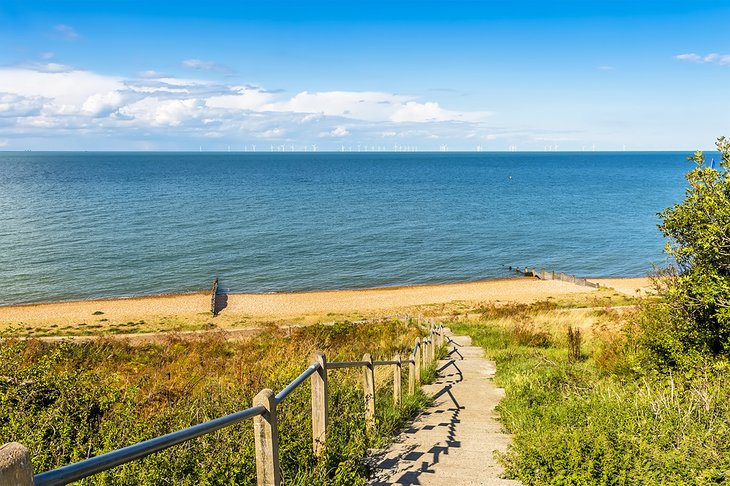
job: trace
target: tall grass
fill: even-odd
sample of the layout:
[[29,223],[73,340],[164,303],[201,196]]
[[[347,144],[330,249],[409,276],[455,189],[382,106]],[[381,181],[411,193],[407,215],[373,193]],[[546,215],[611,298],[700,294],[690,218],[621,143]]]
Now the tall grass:
[[[184,340],[171,336],[165,343],[132,346],[122,341],[102,340],[77,344],[69,342],[3,341],[0,346],[0,443],[18,441],[29,447],[36,472],[44,471],[250,407],[253,396],[263,388],[281,389],[309,365],[312,352],[321,348],[331,360],[358,360],[367,351],[377,359],[389,359],[395,352],[406,354],[420,330],[415,324],[391,321],[377,324],[342,324],[295,329],[290,336],[275,328],[248,341],[231,342],[216,333],[196,340]],[[283,476],[287,484],[314,484],[349,485],[361,483],[366,474],[362,461],[369,448],[380,445],[406,420],[429,401],[421,392],[405,398],[402,407],[392,406],[392,389],[380,385],[377,395],[378,434],[366,435],[360,370],[332,372],[330,379],[330,433],[326,458],[317,461],[311,453],[310,385],[302,385],[279,406],[280,453]],[[244,422],[84,480],[83,484],[256,484],[252,424]]]
[[520,320],[519,311],[511,326],[502,321],[500,325],[486,321],[452,325],[453,331],[470,335],[499,364],[495,382],[506,389],[506,396],[497,408],[506,429],[514,435],[509,452],[502,456],[508,476],[530,485],[556,484],[589,485],[645,484],[650,485],[683,484],[727,484],[730,480],[730,384],[727,379],[730,364],[720,361],[709,362],[680,374],[662,373],[648,366],[631,335],[632,331],[607,333],[600,329],[594,329],[591,346],[577,359],[571,357],[570,342],[561,331],[551,333],[548,346],[544,337],[529,339],[530,332],[540,335],[543,331],[531,329]]

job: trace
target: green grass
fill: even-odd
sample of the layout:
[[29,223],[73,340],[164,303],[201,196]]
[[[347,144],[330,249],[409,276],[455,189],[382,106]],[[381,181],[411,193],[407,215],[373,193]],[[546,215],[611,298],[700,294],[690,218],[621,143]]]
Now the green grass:
[[[37,473],[206,421],[251,406],[252,397],[265,387],[279,391],[309,365],[313,350],[322,349],[330,360],[359,360],[366,351],[376,359],[390,359],[395,352],[405,355],[420,332],[416,325],[394,321],[375,324],[341,324],[292,329],[292,336],[275,328],[251,340],[231,342],[218,335],[187,341],[172,337],[162,344],[132,346],[122,341],[104,340],[82,343],[50,343],[33,340],[0,342],[0,443],[19,441],[29,448]],[[392,405],[392,388],[387,381],[377,381],[377,434],[366,434],[360,370],[338,370],[329,376],[330,433],[326,457],[320,460],[313,457],[311,447],[310,391],[308,382],[293,392],[278,408],[281,464],[285,484],[316,485],[361,485],[367,473],[363,461],[370,448],[382,446],[407,421],[430,402],[421,392],[405,397],[399,408]],[[252,422],[246,421],[84,480],[81,484],[256,484]],[[407,365],[402,380],[407,391]]]
[[498,408],[504,426],[513,436],[513,443],[502,459],[508,476],[529,485],[608,485],[727,484],[730,480],[730,385],[726,377],[730,368],[726,362],[716,361],[679,375],[662,374],[645,365],[625,340],[595,346],[577,362],[569,359],[566,343],[555,335],[548,346],[533,346],[520,330],[483,323],[453,324],[452,331],[469,335],[497,364],[496,383],[507,391]]

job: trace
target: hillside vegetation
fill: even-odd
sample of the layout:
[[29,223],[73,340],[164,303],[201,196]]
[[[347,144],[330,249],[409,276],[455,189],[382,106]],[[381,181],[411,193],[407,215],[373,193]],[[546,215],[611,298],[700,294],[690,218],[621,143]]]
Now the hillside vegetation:
[[702,152],[689,158],[697,165],[687,174],[688,186],[685,200],[661,213],[663,221],[660,228],[668,239],[667,252],[676,258],[676,266],[661,270],[656,279],[657,297],[645,301],[632,312],[619,313],[610,307],[597,311],[590,321],[564,316],[545,327],[545,304],[486,309],[479,320],[452,325],[453,331],[470,334],[498,363],[497,382],[506,389],[506,397],[498,408],[506,428],[515,435],[510,452],[502,458],[509,476],[528,484],[603,485],[730,484],[730,272],[730,143],[722,138],[718,140],[719,162],[708,164]]
[[[37,341],[0,341],[0,443],[19,441],[30,449],[35,471],[41,472],[250,407],[252,397],[265,387],[280,390],[308,366],[313,352],[321,348],[331,360],[359,360],[366,351],[376,359],[390,359],[396,352],[406,356],[421,330],[416,324],[394,320],[380,323],[323,325],[294,329],[291,336],[277,328],[246,341],[226,341],[222,335],[212,334],[189,341],[170,336],[164,343],[133,346],[118,340],[49,343]],[[310,389],[307,381],[279,406],[279,420],[281,464],[286,484],[352,485],[361,483],[366,474],[362,460],[370,447],[381,445],[401,423],[429,402],[422,393],[404,397],[402,407],[392,407],[392,386],[388,388],[392,370],[376,369],[378,435],[366,435],[360,369],[331,371],[330,398],[331,435],[325,460],[317,461],[312,454]],[[252,422],[246,421],[84,480],[83,484],[256,484]],[[404,365],[403,383],[407,383],[407,369]]]

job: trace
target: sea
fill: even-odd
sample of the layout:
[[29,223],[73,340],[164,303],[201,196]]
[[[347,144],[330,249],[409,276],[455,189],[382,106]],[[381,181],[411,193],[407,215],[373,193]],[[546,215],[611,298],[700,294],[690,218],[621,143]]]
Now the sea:
[[686,183],[683,174],[692,168],[685,152],[299,153],[0,152],[0,305],[189,292],[209,289],[215,276],[224,291],[260,293],[364,288],[471,281],[515,276],[510,267],[533,267],[591,277],[645,276],[667,262],[657,213],[683,199]]

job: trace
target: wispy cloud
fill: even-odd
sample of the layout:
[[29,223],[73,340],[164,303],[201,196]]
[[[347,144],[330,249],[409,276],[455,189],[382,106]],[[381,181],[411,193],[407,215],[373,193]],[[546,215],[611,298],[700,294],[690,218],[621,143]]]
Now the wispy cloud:
[[602,65],[597,68],[600,71],[606,72],[610,72],[615,70],[615,67],[608,65]]
[[65,24],[58,24],[53,27],[54,32],[58,35],[67,40],[72,41],[79,40],[80,36],[73,27]]
[[212,61],[197,59],[187,59],[182,61],[181,64],[185,68],[202,71],[210,71],[222,73],[230,73],[234,71],[231,68],[222,64]]
[[351,132],[346,128],[342,126],[338,126],[328,132],[324,132],[320,133],[320,137],[324,137],[341,138],[351,135]]
[[711,53],[706,55],[702,55],[694,53],[684,53],[684,54],[675,55],[675,59],[682,61],[694,63],[710,63],[722,65],[730,65],[730,54],[725,54]]

